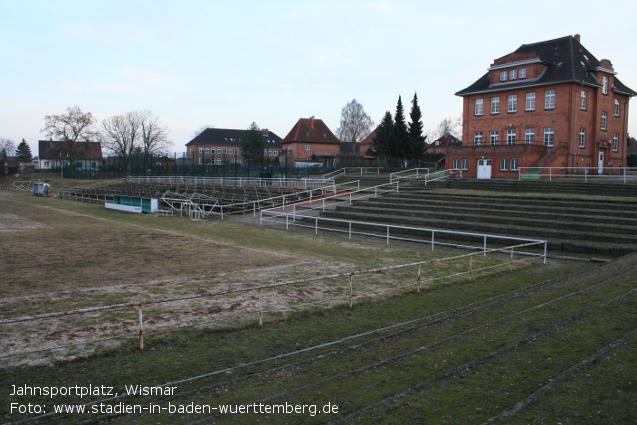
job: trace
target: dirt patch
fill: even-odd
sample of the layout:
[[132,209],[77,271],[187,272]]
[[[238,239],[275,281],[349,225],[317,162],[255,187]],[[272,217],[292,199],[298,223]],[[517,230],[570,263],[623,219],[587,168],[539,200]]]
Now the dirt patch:
[[0,213],[0,232],[18,231],[31,230],[46,229],[50,229],[51,227],[15,214],[8,214]]

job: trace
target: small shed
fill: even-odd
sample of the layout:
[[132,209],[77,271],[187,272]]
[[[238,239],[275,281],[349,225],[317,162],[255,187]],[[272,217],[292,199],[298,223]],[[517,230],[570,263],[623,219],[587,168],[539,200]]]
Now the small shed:
[[36,196],[44,196],[46,192],[48,192],[47,188],[50,188],[50,185],[48,183],[40,182],[34,182],[33,185],[33,195]]

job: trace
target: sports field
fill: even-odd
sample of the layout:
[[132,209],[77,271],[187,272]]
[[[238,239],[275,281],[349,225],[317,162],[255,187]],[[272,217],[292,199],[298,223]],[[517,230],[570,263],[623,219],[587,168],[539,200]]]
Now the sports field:
[[[467,261],[442,263],[424,269],[422,291],[417,292],[413,267],[355,277],[352,291],[346,279],[318,279],[314,278],[465,254],[449,249],[432,252],[421,247],[390,245],[290,232],[235,221],[203,220],[131,214],[106,210],[100,205],[33,197],[25,193],[0,191],[0,318],[12,322],[0,324],[0,413],[4,422],[36,419],[41,423],[354,423],[634,423],[637,417],[637,267],[634,254],[603,264],[580,261],[529,261],[467,275],[433,280],[463,270]],[[187,299],[144,306],[144,351],[139,350],[137,303],[179,298]],[[295,280],[308,282],[272,291],[250,291],[258,286]],[[497,265],[506,257],[496,255],[476,261],[475,268]],[[127,307],[66,315],[53,314],[121,304]],[[221,297],[207,296],[239,288],[247,290]],[[143,395],[126,393],[147,386]],[[76,393],[90,387],[91,394]]]

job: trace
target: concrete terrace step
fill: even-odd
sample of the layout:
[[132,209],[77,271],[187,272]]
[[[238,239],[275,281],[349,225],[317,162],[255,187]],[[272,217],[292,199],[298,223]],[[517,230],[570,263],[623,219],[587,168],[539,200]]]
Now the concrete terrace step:
[[[503,235],[515,237],[548,240],[549,249],[605,255],[623,255],[637,250],[637,238],[619,234],[615,235],[610,235],[606,233],[593,233],[573,231],[564,231],[557,229],[542,229],[517,225],[513,226],[503,226],[496,223],[478,223],[450,220],[431,220],[415,218],[408,218],[395,216],[391,217],[366,213],[353,213],[343,214],[325,211],[325,217],[376,223],[388,224],[475,233],[484,233],[496,235]],[[461,240],[468,239],[457,235],[455,239]],[[414,232],[406,230],[404,234],[410,234]],[[342,227],[346,226],[343,222]]]
[[499,209],[479,209],[452,207],[439,207],[425,206],[416,210],[404,208],[397,204],[387,205],[371,202],[367,205],[337,206],[337,212],[346,214],[351,212],[364,213],[394,217],[409,217],[460,221],[464,220],[479,223],[490,223],[495,221],[500,225],[516,225],[539,228],[555,228],[577,230],[583,230],[589,232],[601,232],[637,235],[637,219],[608,216],[573,214],[563,214],[548,210],[544,212],[527,212],[519,210],[514,210],[510,212]]

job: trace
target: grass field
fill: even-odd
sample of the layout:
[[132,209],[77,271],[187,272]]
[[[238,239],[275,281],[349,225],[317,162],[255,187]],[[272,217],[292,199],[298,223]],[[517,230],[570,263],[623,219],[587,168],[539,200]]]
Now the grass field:
[[[414,280],[414,269],[377,274],[357,280],[354,309],[347,307],[347,281],[312,283],[262,295],[276,312],[266,313],[263,327],[259,327],[254,308],[256,295],[158,305],[146,310],[145,351],[140,352],[136,335],[137,312],[133,308],[0,326],[1,353],[20,353],[78,341],[71,348],[0,357],[0,416],[5,423],[39,417],[38,423],[340,423],[446,423],[629,424],[637,421],[637,265],[633,254],[605,264],[555,260],[524,263],[479,274],[471,281],[464,277],[430,282],[419,295],[413,286],[400,290],[393,287]],[[432,251],[281,231],[238,222],[214,220],[195,222],[186,219],[114,212],[100,206],[0,191],[0,319],[140,300],[156,299],[413,262],[456,254],[450,250]],[[57,388],[87,385],[112,387],[119,395],[64,396],[10,395],[24,385]],[[251,413],[179,413],[184,410],[224,405],[251,407]],[[161,394],[142,396],[124,395],[126,386],[139,385],[162,387]],[[463,266],[454,262],[425,270],[427,277],[455,272]],[[82,405],[87,413],[53,413],[55,405]],[[152,408],[155,412],[123,414],[118,409],[125,405]],[[88,344],[100,335],[124,335],[108,344]],[[485,266],[501,261],[495,256],[481,260]],[[326,301],[313,307],[306,299]],[[255,409],[275,409],[268,413],[252,413]],[[304,412],[287,413],[291,405]],[[319,412],[327,405],[331,413]]]

